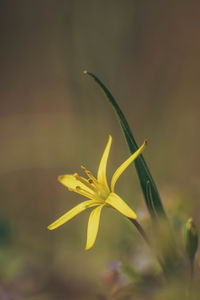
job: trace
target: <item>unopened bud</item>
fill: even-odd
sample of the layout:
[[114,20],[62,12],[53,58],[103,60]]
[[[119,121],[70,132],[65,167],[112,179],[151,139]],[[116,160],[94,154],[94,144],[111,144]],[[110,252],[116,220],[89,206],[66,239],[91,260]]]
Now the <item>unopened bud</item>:
[[187,222],[185,228],[184,238],[185,242],[185,247],[187,255],[192,263],[194,260],[195,255],[198,247],[198,233],[196,227],[192,218],[189,218]]

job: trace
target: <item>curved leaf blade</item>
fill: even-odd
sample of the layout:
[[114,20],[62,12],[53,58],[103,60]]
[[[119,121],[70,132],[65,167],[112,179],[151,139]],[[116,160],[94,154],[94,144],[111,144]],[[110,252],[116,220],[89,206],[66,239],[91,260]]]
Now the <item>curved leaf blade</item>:
[[[158,216],[162,216],[166,219],[167,217],[164,209],[162,203],[160,196],[155,183],[147,165],[142,154],[135,160],[135,165],[141,186],[144,196],[147,207],[151,216],[154,221]],[[117,102],[108,89],[98,77],[94,74],[85,70],[83,74],[87,74],[92,77],[101,88],[112,106],[117,116],[123,132],[128,145],[129,149],[132,154],[139,149],[126,118],[119,106]]]

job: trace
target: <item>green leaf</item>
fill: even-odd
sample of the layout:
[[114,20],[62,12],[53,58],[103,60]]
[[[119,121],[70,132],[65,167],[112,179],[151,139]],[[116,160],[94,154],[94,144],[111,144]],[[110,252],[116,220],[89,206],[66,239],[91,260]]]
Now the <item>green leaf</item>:
[[[154,181],[147,165],[142,154],[135,160],[135,165],[142,189],[147,207],[154,221],[161,216],[167,219],[166,214],[163,207],[161,199]],[[108,100],[111,104],[117,116],[122,129],[124,134],[131,153],[132,155],[139,148],[135,140],[129,125],[123,113],[118,104],[110,92],[103,83],[99,80],[97,76],[90,72],[84,70],[84,74],[87,74],[93,78],[102,89],[106,96]]]

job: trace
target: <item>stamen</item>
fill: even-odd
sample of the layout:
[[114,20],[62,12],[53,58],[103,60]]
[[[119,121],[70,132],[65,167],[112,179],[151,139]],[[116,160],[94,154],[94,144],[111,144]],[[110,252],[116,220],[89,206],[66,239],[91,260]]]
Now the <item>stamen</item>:
[[81,166],[82,170],[86,173],[89,178],[89,182],[95,186],[96,190],[96,191],[99,195],[101,197],[102,195],[106,195],[102,197],[106,198],[108,193],[109,193],[109,189],[108,191],[105,186],[97,181],[97,180],[90,171],[89,171],[83,166]]
[[95,187],[90,184],[90,182],[88,182],[88,180],[80,176],[76,173],[75,172],[74,176],[76,179],[82,183],[88,188],[94,192],[96,192],[96,191]]
[[83,166],[81,166],[82,169],[90,179],[95,180],[96,180],[96,179],[89,170],[88,170]]
[[94,199],[95,198],[96,200],[96,196],[93,194],[87,191],[81,187],[80,186],[76,186],[76,191],[80,194],[90,199]]
[[89,180],[92,180],[92,183],[96,185],[99,184],[97,180],[89,170],[88,170],[83,166],[81,166],[82,169],[86,174],[89,178]]

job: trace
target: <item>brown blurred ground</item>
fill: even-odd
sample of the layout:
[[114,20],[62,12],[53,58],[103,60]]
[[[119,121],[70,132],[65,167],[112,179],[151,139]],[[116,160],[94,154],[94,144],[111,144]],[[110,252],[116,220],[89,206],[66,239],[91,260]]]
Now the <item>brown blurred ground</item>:
[[[0,278],[5,291],[13,295],[14,299],[32,299],[36,300],[55,299],[93,299],[104,290],[100,275],[108,261],[118,259],[123,255],[123,241],[128,242],[129,238],[144,246],[128,223],[115,213],[107,210],[103,215],[99,234],[95,247],[89,252],[83,252],[86,235],[87,213],[81,215],[55,232],[48,232],[45,227],[61,214],[69,209],[81,199],[65,190],[56,180],[59,174],[78,171],[82,163],[96,173],[100,157],[110,133],[113,137],[113,145],[109,165],[110,174],[129,154],[113,112],[95,83],[81,73],[85,68],[97,74],[111,90],[118,100],[128,119],[139,144],[146,138],[149,142],[145,154],[157,183],[167,211],[172,218],[177,212],[183,215],[183,220],[188,215],[194,216],[198,224],[200,193],[199,189],[200,167],[199,157],[200,147],[199,137],[200,51],[200,22],[199,15],[200,5],[198,1],[88,1],[30,1],[5,1],[0,1],[0,131],[1,153],[0,188],[1,201],[0,220],[0,232],[2,229],[2,251],[0,251]],[[118,184],[118,192],[139,212],[143,209],[142,196],[134,170],[130,168]]]

